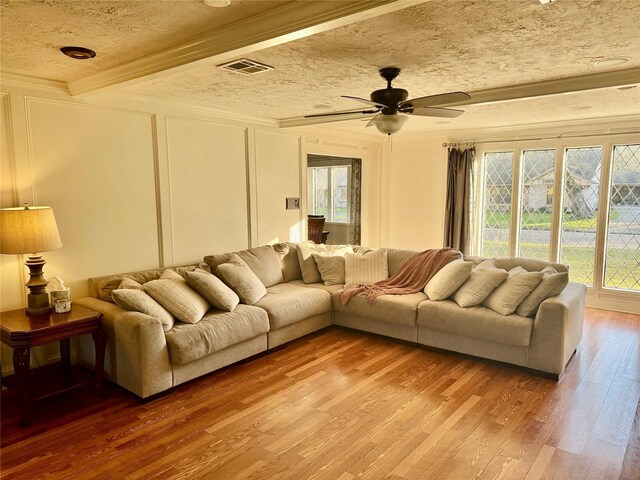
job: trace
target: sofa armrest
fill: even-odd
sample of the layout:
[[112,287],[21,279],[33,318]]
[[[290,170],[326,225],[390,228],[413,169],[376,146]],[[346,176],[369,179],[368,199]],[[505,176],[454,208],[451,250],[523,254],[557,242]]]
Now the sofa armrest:
[[[169,358],[165,335],[160,320],[142,313],[125,310],[114,304],[92,297],[84,297],[73,302],[103,313],[102,325],[107,335],[107,351],[105,361],[105,371],[108,377],[119,385],[144,398],[173,387],[173,374]],[[86,344],[92,340],[89,338],[79,341],[78,361],[95,365],[93,345]]]
[[558,296],[549,298],[542,302],[535,317],[534,322],[529,354],[529,368],[557,374],[561,374],[576,348],[582,338],[586,292],[586,285],[570,282],[564,290]]

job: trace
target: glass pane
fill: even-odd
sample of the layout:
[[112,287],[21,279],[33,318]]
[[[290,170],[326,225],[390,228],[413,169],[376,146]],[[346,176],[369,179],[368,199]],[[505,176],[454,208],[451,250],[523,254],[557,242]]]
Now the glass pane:
[[350,167],[346,166],[342,167],[332,167],[333,209],[332,221],[347,223],[349,222],[349,198],[348,171]]
[[551,225],[554,179],[555,149],[547,149],[543,150],[523,150],[522,167],[522,190],[520,211],[521,215],[519,234],[519,256],[548,261],[550,257]]
[[595,253],[600,179],[601,173],[602,147],[587,147],[585,148],[567,148],[565,155],[565,176],[561,238],[561,247],[560,261],[570,266],[571,280],[592,286],[595,272]]
[[480,255],[486,257],[509,257],[509,237],[511,214],[513,156],[513,152],[493,152],[484,154],[484,184],[483,207],[483,222],[482,227]]
[[605,264],[604,287],[640,291],[640,145],[616,145],[613,150],[612,167],[610,187],[610,199],[607,238],[607,250],[605,256]]
[[311,210],[311,214],[328,216],[328,204],[329,200],[328,181],[328,175],[329,171],[328,168],[312,168],[312,189],[311,193],[312,197],[310,202]]

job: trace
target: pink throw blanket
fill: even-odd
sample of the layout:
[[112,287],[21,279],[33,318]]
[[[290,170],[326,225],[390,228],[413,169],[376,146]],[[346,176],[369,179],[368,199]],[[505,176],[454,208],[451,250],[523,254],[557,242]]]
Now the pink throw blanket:
[[364,295],[369,303],[373,303],[378,296],[387,294],[392,295],[411,294],[421,291],[432,277],[449,262],[456,251],[450,248],[426,250],[414,256],[405,263],[396,274],[389,278],[372,284],[361,284],[347,288],[340,294],[341,304],[346,305],[351,298],[360,293]]

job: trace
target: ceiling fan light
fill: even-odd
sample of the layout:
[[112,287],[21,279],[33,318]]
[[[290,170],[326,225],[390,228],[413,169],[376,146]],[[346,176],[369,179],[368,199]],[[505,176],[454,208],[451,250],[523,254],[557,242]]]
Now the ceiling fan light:
[[381,133],[389,135],[397,133],[408,119],[408,117],[404,115],[381,115],[373,119],[373,122],[376,127]]

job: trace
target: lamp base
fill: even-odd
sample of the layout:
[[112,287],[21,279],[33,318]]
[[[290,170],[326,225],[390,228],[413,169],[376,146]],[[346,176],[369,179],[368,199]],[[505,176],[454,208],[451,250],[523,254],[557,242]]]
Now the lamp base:
[[49,297],[48,293],[33,294],[29,293],[27,296],[27,303],[26,314],[29,316],[37,316],[50,313]]
[[25,265],[30,269],[30,276],[29,280],[26,284],[29,290],[27,297],[27,303],[26,314],[30,316],[34,316],[46,314],[50,312],[50,306],[49,295],[46,291],[46,286],[48,282],[43,275],[43,267],[46,262],[39,254],[29,255]]

